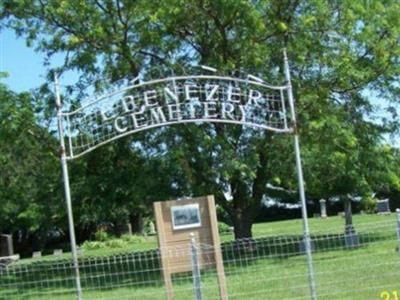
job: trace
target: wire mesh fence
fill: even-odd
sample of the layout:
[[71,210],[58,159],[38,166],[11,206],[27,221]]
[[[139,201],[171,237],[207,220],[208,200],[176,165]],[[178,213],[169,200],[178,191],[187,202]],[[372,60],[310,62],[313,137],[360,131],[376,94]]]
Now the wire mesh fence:
[[[400,277],[399,228],[395,217],[392,215],[377,222],[366,223],[356,226],[356,230],[351,235],[336,231],[313,231],[311,238],[318,299],[380,299],[383,292],[393,293],[400,290]],[[229,299],[310,299],[303,235],[299,234],[267,235],[255,238],[224,242],[220,245],[223,256],[225,275]],[[165,285],[162,276],[161,258],[159,248],[147,251],[126,253],[116,255],[99,257],[80,257],[79,262],[83,292],[83,299],[166,299]],[[0,299],[75,299],[75,291],[73,265],[70,260],[47,261],[42,259],[16,262],[0,268]],[[199,261],[200,269],[200,286],[202,299],[220,299],[216,269],[212,260]],[[172,275],[174,299],[196,299],[193,287],[193,272],[184,272]],[[167,252],[172,256],[182,258],[182,261],[192,261],[186,257],[194,255],[189,246]],[[212,255],[213,251],[211,245],[197,244],[197,250]]]

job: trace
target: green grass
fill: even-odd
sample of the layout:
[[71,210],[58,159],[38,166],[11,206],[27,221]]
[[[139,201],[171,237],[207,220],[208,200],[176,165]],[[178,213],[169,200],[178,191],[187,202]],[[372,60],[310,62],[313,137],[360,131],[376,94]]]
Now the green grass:
[[[281,235],[302,234],[303,230],[302,219],[297,219],[293,220],[281,221],[255,224],[253,226],[253,233],[255,237],[258,237],[268,235]],[[344,230],[344,217],[334,216],[326,219],[314,218],[309,219],[310,232],[313,233],[342,233]],[[385,215],[372,215],[367,214],[363,215],[353,215],[353,223],[356,229],[360,228],[362,230],[368,229],[368,231],[373,230],[374,224],[385,222],[394,222],[396,217],[395,214]]]
[[[359,233],[363,247],[350,250],[341,247],[343,240],[340,235],[344,230],[344,219],[340,217],[331,217],[327,219],[309,219],[312,236],[317,239],[316,243],[317,251],[313,256],[319,299],[346,299],[350,300],[379,299],[382,291],[400,291],[400,255],[395,250],[397,243],[395,214],[389,216],[367,215],[354,216],[355,227]],[[286,221],[255,224],[252,230],[258,247],[250,251],[235,251],[235,243],[225,244],[224,248],[226,280],[230,299],[309,299],[309,294],[305,256],[293,251],[293,245],[297,245],[302,233],[302,220],[290,220]],[[156,244],[155,237],[150,237],[146,242],[120,249],[99,249],[85,252],[86,259],[81,271],[83,279],[84,299],[141,299],[165,299],[164,287],[158,267],[156,254],[153,261],[142,262],[140,254],[132,255],[129,263],[117,263],[113,265],[112,259],[106,267],[97,263],[104,261],[88,257],[109,256],[117,252],[129,252],[154,248]],[[55,281],[50,283],[45,269],[59,263],[45,257],[38,261],[30,259],[20,261],[18,265],[21,270],[28,270],[36,268],[36,273],[27,273],[5,289],[0,274],[0,299],[52,299],[59,300],[74,299],[74,281],[71,273],[51,270],[50,276]],[[193,299],[190,273],[174,277],[175,300]],[[211,269],[202,272],[203,299],[218,299],[217,281],[215,271]],[[221,237],[225,241],[232,240],[232,236],[226,235]],[[140,270],[149,270],[139,275]],[[23,285],[23,281],[33,283]]]
[[[271,235],[302,235],[303,225],[301,218],[295,220],[279,221],[254,224],[253,227],[253,236],[256,238]],[[88,250],[83,251],[82,257],[87,257],[106,256],[135,251],[143,251],[156,248],[158,247],[156,236],[147,236],[140,242],[128,242],[123,247],[113,248],[104,248]],[[344,229],[344,219],[341,217],[336,216],[325,219],[309,219],[310,229],[311,233],[319,232],[328,233],[341,233]],[[393,214],[389,215],[353,215],[353,221],[356,227],[360,226],[362,230],[370,224],[374,224],[378,222],[394,220],[395,216]],[[68,252],[59,256],[49,255],[44,256],[35,259],[31,258],[24,258],[17,263],[24,264],[37,261],[49,261],[53,260],[68,259],[72,255]],[[223,234],[220,241],[224,242],[234,240],[233,235],[229,234]]]
[[[301,235],[303,230],[303,224],[301,219],[297,219],[293,220],[279,221],[253,224],[253,236],[256,238],[272,235]],[[156,248],[158,247],[156,236],[149,236],[144,238],[144,241],[138,242],[128,242],[123,247],[115,248],[104,248],[88,250],[83,251],[82,257],[87,257],[106,256],[135,251],[143,251]],[[336,216],[325,219],[309,219],[310,229],[311,233],[342,233],[344,230],[344,219],[341,217]],[[353,221],[357,229],[363,229],[368,228],[368,225],[389,221],[393,221],[396,215],[393,214],[389,215],[353,215]],[[61,256],[47,255],[37,259],[29,258],[22,259],[18,263],[24,264],[37,261],[49,261],[54,260],[67,259],[71,257],[71,254],[67,252],[62,254]],[[224,234],[220,237],[222,242],[226,242],[234,239],[233,235],[229,234]]]

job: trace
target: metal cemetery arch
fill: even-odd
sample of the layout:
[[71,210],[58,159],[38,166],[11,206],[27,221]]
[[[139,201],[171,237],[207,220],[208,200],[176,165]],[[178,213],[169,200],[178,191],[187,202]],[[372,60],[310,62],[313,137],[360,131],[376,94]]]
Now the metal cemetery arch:
[[101,146],[124,136],[148,129],[169,125],[186,123],[207,122],[223,123],[245,125],[281,133],[293,133],[300,198],[301,197],[304,238],[307,258],[310,289],[312,300],[317,299],[315,285],[311,251],[310,236],[308,224],[298,133],[296,129],[296,119],[289,67],[286,52],[284,50],[284,63],[286,84],[281,86],[274,86],[266,84],[263,80],[250,75],[245,78],[209,75],[176,76],[132,85],[98,98],[87,104],[71,112],[63,112],[60,96],[58,80],[55,75],[55,86],[58,126],[61,150],[61,162],[63,175],[69,227],[77,295],[78,300],[82,300],[82,292],[79,271],[67,165],[67,161],[77,158]]
[[107,143],[127,135],[141,131],[162,126],[185,123],[202,122],[216,122],[246,125],[278,132],[290,132],[288,125],[284,92],[288,92],[288,86],[270,86],[260,80],[204,75],[180,76],[154,80],[130,86],[101,97],[71,112],[60,113],[66,124],[65,129],[67,144],[67,159],[73,159],[83,155]]

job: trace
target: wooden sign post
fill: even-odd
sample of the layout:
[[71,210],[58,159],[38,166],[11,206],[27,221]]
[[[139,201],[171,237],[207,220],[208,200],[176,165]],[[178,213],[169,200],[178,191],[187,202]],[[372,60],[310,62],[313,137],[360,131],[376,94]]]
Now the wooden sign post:
[[[210,196],[189,199],[158,202],[154,202],[154,207],[158,237],[158,241],[161,254],[162,273],[166,288],[168,300],[174,300],[171,274],[191,271],[192,269],[190,256],[186,250],[190,249],[191,233],[199,244],[209,246],[207,250],[200,247],[199,252],[199,262],[200,268],[207,268],[216,267],[219,287],[220,300],[228,300],[223,262],[221,251],[214,197]],[[178,255],[181,251],[182,255]]]

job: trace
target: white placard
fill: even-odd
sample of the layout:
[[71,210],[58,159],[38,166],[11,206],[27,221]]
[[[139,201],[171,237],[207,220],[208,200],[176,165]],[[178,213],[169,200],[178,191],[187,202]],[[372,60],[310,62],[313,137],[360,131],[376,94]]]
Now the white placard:
[[184,229],[201,227],[201,222],[199,204],[186,204],[188,205],[176,206],[171,207],[171,216],[173,229],[176,230]]

